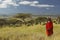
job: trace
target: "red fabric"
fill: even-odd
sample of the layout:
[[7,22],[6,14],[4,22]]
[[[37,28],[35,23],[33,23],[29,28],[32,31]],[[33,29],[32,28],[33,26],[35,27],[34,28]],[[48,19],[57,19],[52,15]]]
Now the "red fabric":
[[53,23],[49,21],[49,22],[46,23],[46,32],[47,36],[49,36],[53,34]]

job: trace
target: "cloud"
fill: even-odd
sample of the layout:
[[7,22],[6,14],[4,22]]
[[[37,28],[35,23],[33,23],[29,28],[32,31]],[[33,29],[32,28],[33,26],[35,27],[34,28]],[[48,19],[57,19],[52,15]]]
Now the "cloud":
[[29,5],[31,6],[38,7],[56,7],[54,5],[42,4],[36,4],[38,5],[34,4]]
[[18,3],[20,4],[27,5],[34,4],[38,4],[40,2],[36,1],[22,1]]
[[39,4],[39,2],[37,1],[20,1],[22,2],[18,2],[20,3],[18,4],[27,5],[35,7],[56,7],[53,5],[43,4]]
[[32,3],[36,4],[40,2],[37,1],[33,1]]
[[0,8],[6,8],[8,6],[6,4],[2,3],[1,5],[0,3]]
[[0,4],[0,8],[6,8],[10,5],[15,6],[19,6],[19,4],[18,4],[12,0],[0,0],[0,2],[3,2],[1,3]]
[[[16,0],[18,1],[14,0],[0,0],[0,8],[5,8],[9,7],[9,5],[16,7],[22,5],[26,5],[36,7],[41,7],[39,8],[44,7],[56,7],[54,5],[42,4],[39,3],[39,1],[32,1],[22,0],[24,1]],[[16,2],[19,1],[18,3]]]
[[1,1],[2,0],[0,0],[0,1]]
[[32,3],[28,1],[27,1],[22,1],[18,3],[20,4],[27,5]]
[[15,6],[19,6],[17,3],[12,0],[6,0],[2,2],[2,3]]

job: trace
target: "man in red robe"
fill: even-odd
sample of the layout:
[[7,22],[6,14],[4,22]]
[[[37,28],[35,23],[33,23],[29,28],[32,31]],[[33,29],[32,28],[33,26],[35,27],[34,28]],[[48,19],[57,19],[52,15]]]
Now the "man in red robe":
[[53,24],[51,18],[48,18],[48,20],[46,24],[46,32],[47,36],[51,36],[53,33]]

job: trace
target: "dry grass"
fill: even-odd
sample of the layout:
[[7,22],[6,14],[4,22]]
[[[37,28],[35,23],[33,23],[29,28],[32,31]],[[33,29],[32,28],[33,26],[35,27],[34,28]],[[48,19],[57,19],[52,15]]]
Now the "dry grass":
[[60,40],[59,36],[60,38],[60,30],[59,32],[60,28],[60,24],[54,24],[54,33],[51,37],[47,37],[45,33],[45,26],[41,25],[37,25],[31,26],[28,27],[24,25],[21,27],[10,27],[0,28],[0,40]]

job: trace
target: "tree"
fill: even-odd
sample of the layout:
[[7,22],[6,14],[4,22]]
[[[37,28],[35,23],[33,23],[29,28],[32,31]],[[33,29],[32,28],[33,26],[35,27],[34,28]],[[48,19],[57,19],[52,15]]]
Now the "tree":
[[0,25],[1,27],[6,24],[6,20],[4,19],[0,19]]
[[58,16],[56,22],[57,20],[59,25],[60,23],[60,16]]
[[44,22],[48,19],[45,17],[38,17],[34,20],[36,20],[36,24],[40,23],[41,25],[41,22]]
[[33,16],[30,14],[19,13],[13,17],[20,18],[25,22],[26,17],[27,18],[31,18]]

